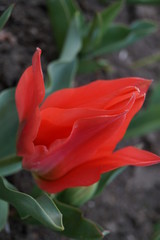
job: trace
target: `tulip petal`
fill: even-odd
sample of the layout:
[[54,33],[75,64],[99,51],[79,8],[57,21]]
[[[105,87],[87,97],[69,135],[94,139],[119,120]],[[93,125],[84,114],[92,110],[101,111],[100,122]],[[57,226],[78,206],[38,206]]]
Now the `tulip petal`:
[[63,108],[47,108],[43,110],[42,109],[40,113],[41,117],[41,121],[37,136],[35,140],[34,141],[35,145],[44,145],[48,147],[52,144],[58,139],[63,139],[70,136],[71,131],[73,126],[76,121],[86,118],[105,116],[105,115],[112,116],[118,115],[123,113],[127,113],[133,104],[135,100],[135,96],[133,96],[133,93],[128,96],[127,97],[124,102],[124,97],[120,107],[116,109],[112,109],[112,108],[108,110],[103,109],[81,108],[61,109]]
[[[36,146],[36,150],[35,155],[29,156],[25,156],[23,160],[23,167],[32,171],[36,172],[40,175],[48,174],[48,178],[50,174],[52,178],[57,178],[57,176],[62,175],[69,171],[76,166],[80,165],[89,159],[95,158],[95,154],[98,158],[105,154],[105,156],[107,151],[112,152],[112,148],[113,142],[117,142],[118,134],[123,125],[126,120],[127,115],[133,105],[136,97],[132,96],[128,103],[116,115],[114,111],[95,110],[93,109],[84,114],[88,114],[88,118],[85,117],[74,122],[73,126],[72,131],[69,137],[65,139],[56,139],[50,147],[47,155],[42,155],[42,147],[39,145]],[[44,112],[47,118],[50,117],[53,122],[48,125],[49,121],[45,123],[43,132],[41,140],[45,140],[44,137],[45,133],[49,133],[50,129],[48,129],[52,123],[60,121],[62,125],[66,122],[59,119],[53,113],[51,108],[49,112],[47,109]],[[75,109],[66,111],[58,110],[65,115],[69,111],[74,117],[74,111],[78,111]],[[68,113],[68,116],[65,116],[67,122],[70,118]],[[114,113],[114,115],[109,115],[109,113]],[[39,148],[40,146],[40,152],[38,155]],[[103,147],[103,151],[101,151],[102,145]],[[81,115],[81,110],[78,114]],[[54,125],[54,130],[56,127]]]
[[38,185],[44,190],[48,192],[53,193],[59,192],[67,188],[75,187],[80,186],[88,186],[96,182],[100,179],[101,174],[123,166],[133,165],[134,166],[149,166],[155,164],[160,163],[160,157],[150,152],[143,150],[138,149],[134,147],[127,147],[117,151],[113,154],[109,156],[106,156],[106,158],[98,159],[92,160],[94,161],[89,161],[75,168],[70,171],[65,175],[58,179],[53,180],[47,180],[46,178],[40,177],[36,177],[35,179]]
[[42,73],[40,60],[41,50],[37,49],[33,57],[32,62],[32,66],[28,67],[23,74],[20,80],[16,89],[16,94],[15,96],[17,109],[19,117],[20,123],[18,134],[17,148],[18,152],[19,155],[23,155],[28,153],[32,153],[34,150],[34,146],[33,141],[36,136],[40,122],[40,119],[39,106],[43,99],[45,94],[45,91],[43,77]]
[[118,150],[112,155],[116,162],[118,161],[118,162],[122,164],[122,166],[126,165],[141,166],[149,166],[155,164],[160,163],[160,157],[155,154],[152,153],[148,151],[139,149],[135,147],[130,146],[128,147],[123,148],[119,150]]
[[110,139],[113,135],[116,136],[118,130],[123,124],[126,114],[122,114],[117,116],[102,116],[91,118],[86,119],[82,119],[76,122],[75,123],[71,134],[69,138],[57,147],[56,145],[51,148],[48,156],[41,156],[41,162],[36,165],[33,164],[38,161],[31,158],[30,157],[30,161],[24,159],[23,163],[25,168],[31,169],[31,165],[34,166],[34,170],[32,167],[32,171],[37,172],[38,175],[42,176],[42,175],[49,179],[56,179],[64,175],[69,171],[78,166],[79,166],[90,159],[94,159],[97,152],[101,145],[105,142],[106,144],[106,152],[110,151]]
[[[102,107],[104,103],[105,100],[105,104],[108,98],[108,95],[112,95],[113,92],[116,92],[126,87],[133,86],[138,88],[142,94],[146,93],[152,81],[143,79],[141,78],[120,78],[122,79],[110,80],[100,80],[96,81],[84,86],[76,88],[66,89],[60,90],[49,96],[45,101],[42,106],[42,110],[48,107],[71,108],[78,107],[93,107],[95,108]],[[99,99],[103,99],[102,103],[101,100],[99,103]]]
[[117,144],[118,144],[125,134],[130,122],[131,122],[132,119],[135,115],[141,108],[144,102],[145,96],[140,94],[141,95],[137,98],[136,99],[134,103],[130,109],[127,114],[124,122],[122,126],[117,133],[117,137],[115,138],[110,139],[111,141],[110,149],[113,151],[115,148]]
[[[50,108],[48,108],[41,111],[41,121],[37,136],[33,143],[36,145],[44,145],[48,147],[52,144],[58,139],[63,139],[68,137],[71,133],[73,126],[75,122],[81,119],[94,117],[107,115],[107,113],[113,113],[113,111],[100,110],[92,109],[81,108],[75,109],[77,108],[71,109]],[[123,111],[124,113],[124,108]]]

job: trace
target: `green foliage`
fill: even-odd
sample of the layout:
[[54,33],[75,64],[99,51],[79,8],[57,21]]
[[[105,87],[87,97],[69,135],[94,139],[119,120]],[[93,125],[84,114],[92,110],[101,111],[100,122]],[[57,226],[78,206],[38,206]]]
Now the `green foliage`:
[[16,156],[12,155],[14,156],[9,156],[5,158],[0,159],[0,176],[7,176],[14,173],[19,172],[17,171],[21,170],[22,166],[21,165],[21,157]]
[[18,117],[15,104],[15,89],[9,89],[2,91],[0,94],[0,127],[1,131],[0,138],[0,144],[1,148],[0,149],[0,159],[6,157],[10,155],[15,155],[16,153],[16,137],[18,126]]
[[103,11],[102,12],[98,12],[94,18],[89,24],[88,31],[86,36],[84,39],[84,43],[82,51],[86,52],[85,51],[85,49],[93,49],[98,45],[99,45],[102,40],[103,37],[107,31],[109,26],[118,14],[120,12],[122,5],[122,1],[118,1]]
[[160,222],[156,223],[154,227],[154,231],[153,235],[152,240],[160,240]]
[[[117,1],[103,11],[96,14],[92,21],[87,22],[77,5],[75,0],[48,0],[47,4],[53,28],[53,32],[57,41],[57,45],[60,46],[60,57],[58,60],[51,63],[48,68],[48,77],[51,87],[49,92],[57,90],[64,87],[68,87],[72,86],[72,81],[76,74],[76,72],[83,74],[102,69],[106,70],[111,69],[107,62],[102,62],[98,59],[101,55],[108,54],[121,49],[135,42],[153,32],[156,30],[156,25],[150,21],[138,21],[128,26],[120,24],[113,24],[114,20],[122,9],[123,4],[122,0]],[[64,31],[61,25],[65,26]],[[65,78],[65,72],[67,72],[67,76]]]
[[78,4],[77,6],[76,1],[70,0],[47,0],[47,5],[50,18],[52,26],[54,30],[54,36],[58,47],[60,51],[61,50],[64,44],[64,41],[66,37],[68,29],[69,29],[70,25],[71,22],[75,13],[75,12],[79,11]]
[[59,59],[50,63],[48,66],[48,80],[46,88],[46,96],[47,96],[51,93],[57,90],[71,86],[72,82],[73,79],[76,73],[78,63],[77,60],[77,55],[79,52],[81,48],[82,41],[79,29],[81,18],[80,20],[80,15],[77,13],[74,17],[70,25],[69,31],[68,31],[66,39]]
[[5,227],[7,221],[8,215],[8,203],[2,200],[0,200],[0,231],[4,229],[3,228]]
[[125,137],[127,138],[132,137],[136,137],[144,135],[150,132],[154,131],[158,129],[160,129],[160,105],[158,106],[153,106],[149,108],[149,106],[146,110],[142,110],[137,116],[136,115],[130,124],[126,134]]
[[112,71],[112,67],[106,59],[101,58],[99,59],[94,59],[96,60],[90,59],[87,60],[83,59],[79,61],[78,72],[76,73],[81,74],[86,74],[91,72],[93,73],[101,69],[102,69],[107,72],[108,71]]
[[7,180],[1,177],[0,178],[0,199],[1,199],[13,205],[17,210],[22,220],[23,220],[30,223],[40,223],[45,226],[53,230],[59,231],[63,231],[62,216],[60,212],[54,203],[47,194],[44,193],[35,199],[29,195],[28,195],[24,193],[17,191],[14,186],[10,184]]
[[125,136],[126,138],[135,137],[147,134],[147,133],[160,129],[160,84],[157,84],[154,89],[148,101],[148,105],[146,109],[144,109],[137,114],[133,119],[130,124],[126,134]]
[[0,30],[2,30],[2,29],[8,20],[12,12],[14,5],[15,4],[11,4],[0,17]]
[[124,167],[125,168],[120,168],[106,173],[102,175],[100,181],[90,186],[86,187],[80,187],[67,189],[63,191],[56,195],[56,199],[57,199],[64,203],[70,204],[74,206],[80,206],[101,193],[105,187],[109,185],[117,176],[123,172],[126,168]]
[[159,106],[159,112],[160,110],[160,83],[156,83],[158,84],[155,84],[153,91],[149,99],[148,103],[148,107]]
[[0,176],[4,176],[15,173],[21,169],[21,158],[17,157],[16,154],[16,137],[18,126],[18,117],[15,104],[15,89],[7,89],[9,90],[5,90],[0,93],[0,127],[1,131],[0,138],[0,147],[1,145],[0,152]]
[[57,199],[64,203],[71,204],[73,206],[80,206],[82,205],[93,197],[97,188],[98,183],[96,183],[92,185],[87,187],[79,187],[67,189],[59,193],[56,197],[56,199]]
[[101,40],[96,46],[92,47],[92,43],[88,49],[86,48],[83,52],[84,57],[87,58],[92,58],[102,56],[100,55],[111,53],[119,50],[126,47],[131,44],[137,41],[150,33],[155,31],[156,27],[154,23],[150,21],[138,21],[128,27],[124,25],[120,24],[113,24],[109,26],[107,30],[101,38]]
[[77,62],[74,60],[66,62],[65,61],[61,61],[57,60],[59,61],[54,61],[49,64],[48,67],[48,82],[46,88],[46,97],[53,92],[57,90],[71,86],[71,83],[75,75],[77,66]]
[[78,209],[69,205],[62,203],[56,200],[55,201],[55,202],[57,206],[63,214],[64,232],[63,230],[62,234],[70,238],[80,240],[88,240],[92,239],[97,240],[104,238],[102,237],[110,232],[107,231],[103,231],[103,229],[99,226],[97,225],[93,222],[87,219],[86,219],[82,216],[82,212]]
[[98,183],[97,188],[94,194],[94,196],[97,196],[103,191],[104,187],[108,186],[112,181],[126,169],[126,167],[122,167],[124,168],[121,168],[105,173],[102,175],[100,181]]

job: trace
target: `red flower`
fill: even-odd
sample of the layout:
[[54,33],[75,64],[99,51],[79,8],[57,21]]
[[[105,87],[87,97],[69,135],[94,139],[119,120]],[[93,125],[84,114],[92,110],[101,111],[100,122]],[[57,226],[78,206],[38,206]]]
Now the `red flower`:
[[18,134],[17,149],[18,155],[23,156],[23,167],[33,172],[38,185],[46,191],[52,193],[61,191],[67,188],[79,186],[88,186],[98,181],[102,173],[127,165],[146,166],[160,162],[160,157],[149,152],[132,147],[127,147],[120,150],[114,151],[117,144],[123,137],[130,122],[134,115],[139,111],[143,104],[146,92],[152,81],[138,78],[126,78],[107,81],[103,80],[99,80],[81,87],[60,90],[52,94],[43,102],[45,91],[40,60],[41,50],[38,48],[33,57],[32,66],[28,67],[21,77],[16,90],[16,104],[18,112],[20,124]]

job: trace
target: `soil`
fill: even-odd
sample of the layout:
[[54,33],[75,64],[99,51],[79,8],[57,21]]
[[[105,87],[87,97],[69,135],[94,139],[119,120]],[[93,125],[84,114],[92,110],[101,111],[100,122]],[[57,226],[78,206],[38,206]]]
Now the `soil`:
[[[154,166],[147,168],[138,168],[130,167],[109,185],[99,197],[94,200],[88,202],[83,208],[84,215],[100,224],[106,229],[111,231],[110,235],[103,238],[110,240],[151,240],[153,233],[155,223],[160,220],[160,166]],[[13,14],[0,35],[0,90],[8,87],[15,86],[24,70],[31,62],[32,55],[37,45],[43,50],[42,61],[43,69],[45,74],[47,64],[58,56],[47,13],[46,5],[44,0],[17,0],[14,9]],[[133,69],[132,64],[143,57],[158,53],[160,50],[160,32],[159,28],[157,32],[127,48],[105,57],[109,60],[113,67],[113,71],[109,72],[99,71],[93,74],[78,77],[76,85],[83,84],[98,79],[110,79],[129,76],[138,76],[159,81],[160,77],[160,73],[159,62],[140,68]],[[62,240],[67,239],[45,228],[25,225],[20,220],[13,217],[15,210],[11,207],[9,220],[5,229],[0,234],[0,240],[18,240],[22,239],[27,240]],[[128,24],[137,19],[150,19],[156,21],[159,25],[160,19],[160,6],[144,6],[140,5],[134,7],[125,6],[117,20]],[[130,141],[131,144],[137,142],[142,143],[144,147],[160,155],[159,141],[160,143],[160,132],[153,132],[144,137]],[[79,0],[80,6],[88,19],[92,18],[96,11],[104,8],[105,6],[100,4],[97,0],[88,0],[81,1]],[[22,179],[20,188],[23,190],[23,182],[25,187],[31,176],[27,173],[23,171],[10,179],[16,184]],[[0,0],[0,13],[13,1],[6,0]]]

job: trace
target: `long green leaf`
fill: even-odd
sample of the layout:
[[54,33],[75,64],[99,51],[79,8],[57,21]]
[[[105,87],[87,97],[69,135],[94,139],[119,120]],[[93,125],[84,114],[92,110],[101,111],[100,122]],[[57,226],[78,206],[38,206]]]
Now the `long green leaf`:
[[87,58],[91,58],[96,57],[100,55],[117,51],[133,43],[156,30],[156,26],[153,22],[149,21],[137,21],[129,27],[126,26],[121,24],[114,24],[108,28],[106,34],[104,34],[103,38],[97,47],[91,50],[93,51],[88,51],[83,52],[84,57]]
[[130,124],[126,134],[125,137],[125,138],[136,137],[143,135],[155,130],[160,129],[160,105],[155,105],[145,110],[141,111],[138,115],[134,117]]
[[71,61],[76,58],[76,57],[80,51],[82,46],[82,37],[80,33],[80,29],[81,25],[80,20],[81,22],[80,13],[78,12],[76,12],[71,22],[68,30],[66,39],[60,56],[60,60],[65,61]]
[[160,240],[160,220],[159,222],[155,224],[154,228],[154,232],[153,235],[152,240]]
[[22,168],[21,161],[21,157],[16,156],[12,155],[14,156],[9,156],[6,158],[4,158],[0,159],[0,176],[7,176],[11,174],[15,173],[21,170]]
[[45,194],[44,194],[37,199],[37,200],[32,197],[31,196],[24,193],[18,191],[8,182],[4,179],[5,178],[0,177],[0,199],[1,199],[13,205],[17,210],[21,218],[26,221],[28,219],[32,218],[36,220],[37,222],[42,224],[47,227],[52,229],[53,230],[62,231],[63,229],[62,220],[62,216],[61,214],[52,200]]
[[8,20],[12,12],[14,5],[15,4],[11,4],[0,17],[0,31],[2,29]]
[[124,168],[121,168],[105,173],[102,175],[100,181],[99,181],[95,192],[93,196],[94,197],[99,195],[103,190],[103,189],[107,186],[118,176],[126,169],[126,167],[122,167]]
[[117,1],[117,2],[112,4],[111,6],[107,8],[103,11],[102,12],[98,12],[90,24],[90,27],[89,27],[87,36],[84,38],[83,47],[83,51],[90,51],[90,50],[95,48],[101,41],[103,37],[109,26],[121,10],[123,1]]
[[108,172],[102,175],[100,181],[90,186],[86,187],[80,187],[67,189],[61,192],[57,195],[56,194],[56,199],[57,199],[62,202],[65,203],[69,204],[73,206],[79,206],[83,205],[83,204],[101,193],[105,187],[109,185],[113,180],[125,170],[125,168],[120,168],[113,171]]
[[59,60],[51,62],[48,66],[48,84],[46,88],[46,96],[57,90],[70,87],[74,78],[76,72],[77,66],[77,61],[78,60],[74,59],[71,61],[67,61],[69,62]]
[[108,61],[105,59],[94,59],[88,60],[82,59],[82,60],[80,59],[78,67],[78,74],[82,74],[93,73],[97,71],[102,69],[107,72],[112,71],[112,68]]
[[47,0],[47,4],[49,15],[51,20],[52,28],[53,26],[53,31],[59,50],[61,50],[63,45],[72,19],[75,13],[75,12],[79,11],[79,7],[78,6],[74,0]]
[[95,193],[96,192],[98,183],[96,183],[92,185],[87,187],[79,187],[67,189],[61,192],[57,195],[56,194],[56,199],[64,203],[69,204],[73,206],[80,206],[84,204],[86,202],[92,198]]
[[16,156],[16,137],[18,126],[18,117],[16,109],[15,100],[15,89],[9,89],[2,91],[0,94],[0,127],[1,131],[0,138],[0,159],[5,158],[7,158],[12,155]]
[[63,230],[62,234],[70,238],[80,240],[92,240],[90,239],[98,240],[104,238],[102,237],[108,233],[108,231],[103,231],[102,228],[97,225],[93,222],[87,219],[86,219],[82,216],[82,212],[78,209],[69,205],[62,203],[56,200],[55,201],[55,202],[58,208],[59,208],[63,215],[64,231]]
[[64,46],[61,54],[59,59],[56,61],[51,62],[48,66],[48,84],[46,88],[46,96],[55,91],[60,89],[65,88],[71,87],[73,78],[75,76],[78,64],[77,60],[77,56],[80,50],[81,50],[82,40],[81,36],[79,32],[80,24],[80,16],[77,12],[71,22],[70,26]]
[[8,215],[8,203],[2,200],[0,200],[0,232],[5,226],[7,221]]
[[160,110],[160,83],[156,84],[151,94],[151,95],[148,100],[148,105],[147,106],[148,108],[153,106],[158,105],[159,107],[159,112]]

